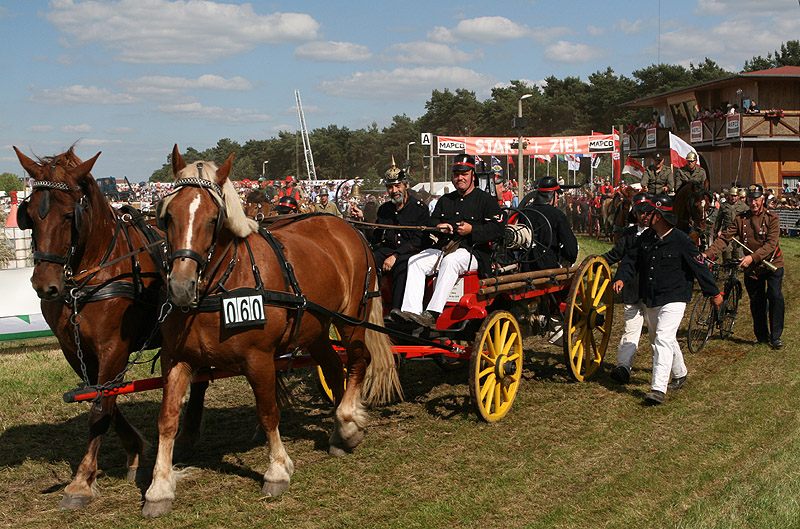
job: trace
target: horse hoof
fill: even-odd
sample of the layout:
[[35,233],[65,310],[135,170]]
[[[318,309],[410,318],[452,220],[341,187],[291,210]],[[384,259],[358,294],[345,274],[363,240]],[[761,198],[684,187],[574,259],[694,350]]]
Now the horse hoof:
[[262,492],[265,496],[274,497],[278,496],[287,489],[289,485],[289,481],[271,482],[264,482],[262,488]]
[[343,448],[339,446],[331,444],[330,446],[329,444],[329,453],[331,456],[338,457],[342,457],[348,455],[348,452]]
[[163,501],[153,502],[146,501],[143,508],[142,513],[143,517],[147,519],[153,519],[170,513],[172,509],[172,500],[161,500]]
[[91,502],[92,498],[91,496],[64,494],[58,506],[60,510],[68,510],[70,511],[83,509]]

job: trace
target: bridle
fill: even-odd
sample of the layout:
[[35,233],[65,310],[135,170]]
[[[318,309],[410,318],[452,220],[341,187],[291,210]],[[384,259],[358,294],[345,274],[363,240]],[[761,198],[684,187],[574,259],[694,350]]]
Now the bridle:
[[[36,180],[31,183],[32,192],[41,191],[42,195],[39,203],[38,212],[39,218],[43,220],[48,215],[50,208],[50,190],[56,190],[69,193],[81,193],[81,197],[75,203],[71,226],[71,236],[69,246],[65,255],[61,255],[37,250],[35,238],[32,233],[33,259],[35,264],[42,262],[50,262],[64,266],[64,275],[68,278],[72,276],[71,261],[78,248],[78,241],[83,222],[83,215],[88,209],[88,199],[81,189],[72,187],[68,183],[45,180]],[[19,207],[17,215],[20,227],[24,229],[33,229],[33,223],[28,208],[32,197],[27,197]],[[57,162],[52,166],[51,173],[55,170]]]
[[[218,205],[218,215],[211,244],[205,258],[197,251],[187,248],[176,249],[168,256],[168,271],[171,272],[175,260],[186,258],[196,261],[198,268],[198,279],[201,277],[214,252],[223,222],[227,215],[223,192],[220,186],[213,182],[198,177],[194,178],[181,178],[174,183],[173,190],[170,195],[177,193],[183,187],[194,187],[207,190],[212,199]],[[166,232],[162,210],[164,205],[163,198],[156,207],[158,227]],[[202,174],[203,163],[197,163],[198,175]],[[169,252],[171,246],[168,238],[166,238],[167,252]]]

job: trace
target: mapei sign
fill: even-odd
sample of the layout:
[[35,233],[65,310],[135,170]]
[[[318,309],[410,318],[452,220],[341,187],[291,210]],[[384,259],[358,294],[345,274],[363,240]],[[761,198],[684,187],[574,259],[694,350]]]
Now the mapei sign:
[[466,138],[438,137],[437,147],[438,145],[438,154],[458,154],[466,152]]
[[599,152],[614,152],[614,141],[611,137],[607,139],[590,139],[588,142],[588,149],[590,153]]

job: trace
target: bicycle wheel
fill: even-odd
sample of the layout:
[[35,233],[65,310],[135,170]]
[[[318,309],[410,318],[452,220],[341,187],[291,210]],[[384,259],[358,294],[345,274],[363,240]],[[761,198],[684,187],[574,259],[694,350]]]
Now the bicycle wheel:
[[688,326],[687,343],[690,352],[697,354],[701,351],[707,342],[713,331],[716,318],[716,312],[710,299],[704,296],[699,298],[694,304]]
[[726,296],[720,309],[720,320],[719,324],[720,330],[720,336],[723,340],[730,336],[737,317],[739,302],[742,296],[742,284],[737,282],[732,284],[730,290]]

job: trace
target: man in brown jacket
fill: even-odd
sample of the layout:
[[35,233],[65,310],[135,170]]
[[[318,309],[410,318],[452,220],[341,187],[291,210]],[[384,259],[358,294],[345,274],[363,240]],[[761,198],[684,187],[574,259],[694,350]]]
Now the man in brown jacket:
[[[715,241],[704,254],[713,260],[726,246],[735,237],[753,252],[742,259],[740,266],[744,271],[744,281],[750,300],[750,306],[756,339],[761,343],[770,343],[775,350],[783,347],[781,337],[784,325],[784,298],[782,292],[782,279],[784,274],[783,259],[779,244],[780,227],[779,216],[766,209],[762,185],[752,183],[747,189],[747,203],[750,208],[748,212],[735,217],[733,222]],[[767,268],[764,262],[770,262],[775,268],[774,272]]]

